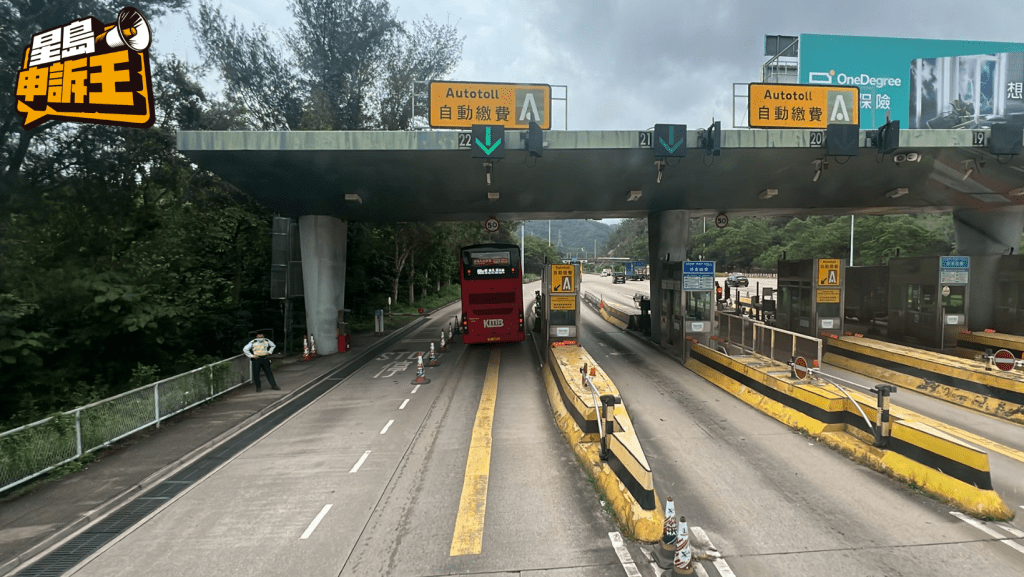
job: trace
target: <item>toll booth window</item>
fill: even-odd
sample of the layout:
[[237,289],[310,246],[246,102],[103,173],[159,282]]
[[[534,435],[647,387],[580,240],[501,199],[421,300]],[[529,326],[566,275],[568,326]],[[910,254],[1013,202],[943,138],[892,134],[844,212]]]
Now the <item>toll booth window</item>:
[[891,310],[904,311],[905,309],[907,285],[895,285],[890,293],[889,300],[889,306]]
[[712,291],[689,291],[685,292],[685,319],[699,321],[711,319],[712,301]]
[[803,319],[810,319],[811,315],[811,300],[812,292],[810,288],[801,288],[799,292],[799,301],[797,305],[798,316]]
[[999,288],[999,307],[1007,309],[1016,309],[1017,307],[1018,290],[1014,283],[1005,281],[1000,283]]
[[817,316],[820,318],[835,318],[840,316],[840,303],[817,303]]
[[782,326],[788,327],[788,319],[790,318],[791,310],[791,296],[792,292],[789,286],[781,285],[778,289],[778,301],[777,305],[778,307],[777,314],[781,322],[786,323]]
[[965,300],[966,286],[950,286],[950,294],[942,298],[942,306],[946,314],[965,314]]
[[921,285],[921,301],[920,310],[924,313],[936,313],[937,293],[937,285]]
[[554,326],[576,326],[576,311],[563,311],[557,310],[555,311],[549,311],[549,325]]
[[920,312],[921,300],[921,289],[920,285],[907,285],[906,290],[906,301],[904,310],[908,312]]

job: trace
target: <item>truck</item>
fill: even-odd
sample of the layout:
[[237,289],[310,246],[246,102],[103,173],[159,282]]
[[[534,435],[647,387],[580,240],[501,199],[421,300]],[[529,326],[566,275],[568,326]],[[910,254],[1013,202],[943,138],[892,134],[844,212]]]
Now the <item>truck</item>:
[[629,261],[625,263],[624,262],[626,277],[631,280],[638,281],[649,279],[649,266],[643,261]]

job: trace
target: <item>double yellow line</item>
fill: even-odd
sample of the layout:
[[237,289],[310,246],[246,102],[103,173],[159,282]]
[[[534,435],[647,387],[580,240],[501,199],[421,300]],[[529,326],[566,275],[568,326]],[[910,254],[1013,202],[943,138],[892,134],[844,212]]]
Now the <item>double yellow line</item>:
[[500,361],[500,351],[494,350],[490,355],[482,394],[473,429],[466,467],[463,488],[449,556],[480,554],[482,549],[483,530],[490,465],[492,431]]

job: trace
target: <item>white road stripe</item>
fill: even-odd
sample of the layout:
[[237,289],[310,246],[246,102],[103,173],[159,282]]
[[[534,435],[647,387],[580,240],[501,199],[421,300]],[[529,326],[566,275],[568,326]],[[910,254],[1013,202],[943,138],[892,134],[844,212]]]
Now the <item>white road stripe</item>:
[[368,450],[364,452],[364,453],[349,472],[350,473],[354,473],[358,471],[358,470],[365,461],[371,452],[372,451]]
[[380,432],[380,436],[386,433],[388,429],[394,422],[394,420],[389,420],[388,422]]
[[301,534],[300,540],[308,539],[313,532],[324,517],[331,508],[333,504],[326,504],[323,508],[310,524],[302,535]]
[[724,559],[718,558],[713,561],[713,564],[716,568],[721,576],[722,577],[735,577],[735,575]]
[[694,563],[693,567],[695,574],[699,577],[709,577],[706,571],[700,563]]
[[951,514],[984,532],[994,537],[999,541],[1024,554],[1024,545],[1008,539],[1002,534],[991,528],[986,524],[961,513],[957,512],[951,512]]
[[1004,530],[1018,538],[1024,538],[1024,532],[1011,525],[1007,523],[998,523],[996,524]]
[[418,389],[421,385],[416,385],[413,389],[411,394],[415,394],[416,393]]
[[400,405],[399,410],[400,410],[404,409],[409,402],[409,399],[407,399]]
[[637,568],[623,542],[621,535],[617,532],[609,532],[608,534],[614,549],[628,577],[643,577]]

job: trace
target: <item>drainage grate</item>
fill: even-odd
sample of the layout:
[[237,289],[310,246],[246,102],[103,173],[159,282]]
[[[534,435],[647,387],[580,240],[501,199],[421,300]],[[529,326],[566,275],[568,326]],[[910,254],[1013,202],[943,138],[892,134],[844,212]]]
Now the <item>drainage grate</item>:
[[[38,561],[18,572],[17,577],[59,577],[159,507],[253,443],[337,384],[325,379],[290,401],[282,407],[232,438],[209,454],[120,508]],[[364,353],[353,362],[330,375],[330,379],[346,378],[402,337],[397,333]]]

